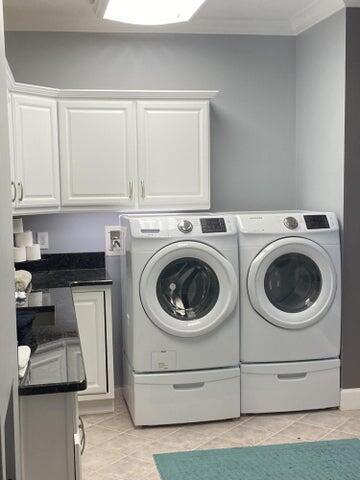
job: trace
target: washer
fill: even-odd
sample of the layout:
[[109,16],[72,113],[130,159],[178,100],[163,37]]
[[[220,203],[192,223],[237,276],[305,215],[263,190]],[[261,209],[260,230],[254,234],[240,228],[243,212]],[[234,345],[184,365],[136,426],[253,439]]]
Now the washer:
[[241,344],[240,349],[241,367],[242,411],[248,413],[297,410],[332,407],[339,405],[340,385],[339,362],[341,326],[341,255],[338,223],[335,214],[314,212],[264,213],[237,214],[239,235]]
[[238,284],[238,253],[236,220],[230,216],[216,217],[206,216],[129,216],[121,216],[121,223],[126,229],[126,256],[122,262],[123,310],[123,342],[125,373],[125,396],[136,425],[145,424],[174,423],[235,417],[240,415],[239,327]]

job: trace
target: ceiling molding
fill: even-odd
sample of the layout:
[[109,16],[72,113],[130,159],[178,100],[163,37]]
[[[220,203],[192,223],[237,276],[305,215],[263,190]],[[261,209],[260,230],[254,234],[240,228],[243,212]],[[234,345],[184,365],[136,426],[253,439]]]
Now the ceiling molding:
[[204,18],[197,17],[186,23],[157,26],[140,26],[99,19],[103,14],[107,4],[107,0],[86,0],[91,14],[79,22],[75,16],[63,15],[52,15],[48,11],[40,16],[34,12],[24,15],[20,15],[18,10],[8,11],[6,17],[6,30],[21,31],[87,32],[108,33],[163,33],[186,34],[221,34],[276,35],[285,35],[296,36],[340,10],[346,7],[360,7],[360,0],[314,0],[308,5],[297,12],[290,18],[277,19],[269,18],[248,19],[237,17],[215,17],[208,16]]
[[334,14],[339,11],[345,7],[344,0],[314,0],[308,7],[304,8],[292,17],[290,21],[292,26],[293,34],[297,35],[301,33]]
[[344,0],[345,6],[347,7],[356,8],[360,8],[360,0]]

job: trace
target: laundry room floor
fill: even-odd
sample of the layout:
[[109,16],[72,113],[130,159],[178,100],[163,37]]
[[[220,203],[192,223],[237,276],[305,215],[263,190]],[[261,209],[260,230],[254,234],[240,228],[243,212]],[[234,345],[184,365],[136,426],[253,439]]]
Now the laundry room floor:
[[234,420],[186,425],[134,428],[120,390],[116,390],[116,413],[101,415],[89,415],[83,417],[86,429],[87,446],[83,458],[83,480],[131,480],[135,478],[139,480],[155,480],[159,479],[152,456],[156,453],[202,449],[223,448],[325,440],[355,438],[360,437],[360,411],[342,412],[338,410],[330,410],[302,413],[247,416]]

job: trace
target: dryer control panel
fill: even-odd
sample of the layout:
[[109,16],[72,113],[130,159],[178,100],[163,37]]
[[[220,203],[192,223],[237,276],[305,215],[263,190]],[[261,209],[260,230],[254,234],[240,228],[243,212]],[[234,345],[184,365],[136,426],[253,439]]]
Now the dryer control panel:
[[329,229],[330,227],[327,215],[322,214],[320,215],[304,215],[304,219],[308,230],[321,229]]
[[239,214],[237,217],[240,232],[252,234],[275,234],[294,235],[308,232],[325,234],[328,231],[338,231],[338,223],[335,214],[330,212],[294,212],[289,211],[284,213],[278,212],[264,212],[244,214]]

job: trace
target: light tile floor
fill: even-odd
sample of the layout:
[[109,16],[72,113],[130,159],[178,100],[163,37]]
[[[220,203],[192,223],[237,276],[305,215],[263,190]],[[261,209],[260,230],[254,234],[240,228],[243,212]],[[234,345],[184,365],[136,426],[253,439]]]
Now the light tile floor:
[[155,480],[159,479],[152,457],[154,453],[175,451],[275,444],[351,438],[360,438],[360,411],[344,412],[336,410],[287,414],[244,416],[236,420],[174,426],[134,428],[120,390],[116,394],[115,414],[91,415],[83,417],[86,428],[87,446],[83,458],[83,480]]

